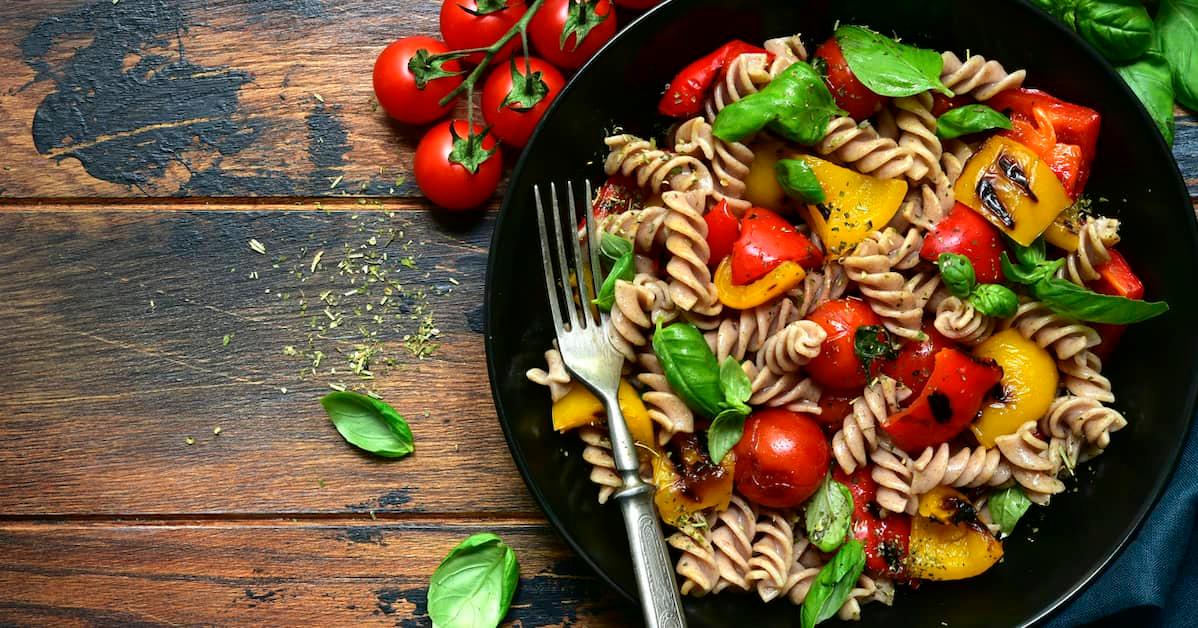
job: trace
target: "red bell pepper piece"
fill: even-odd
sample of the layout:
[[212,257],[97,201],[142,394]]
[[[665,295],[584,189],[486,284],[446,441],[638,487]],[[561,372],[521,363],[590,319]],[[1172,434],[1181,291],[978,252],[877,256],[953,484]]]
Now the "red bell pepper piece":
[[[1125,258],[1116,249],[1108,249],[1110,260],[1094,269],[1100,274],[1098,279],[1090,282],[1089,287],[1100,294],[1121,296],[1132,299],[1142,299],[1145,292],[1143,283],[1134,272]],[[1126,328],[1124,325],[1093,324],[1103,341],[1094,349],[1094,353],[1104,360],[1108,359],[1120,340]]]
[[882,427],[900,448],[914,455],[921,453],[925,448],[945,442],[956,436],[970,425],[978,413],[987,394],[1002,378],[1002,368],[992,361],[979,359],[953,348],[945,348],[935,355],[933,372],[919,397],[907,408],[890,416],[882,422]]
[[[917,396],[920,395],[934,371],[935,357],[942,349],[954,347],[954,342],[945,337],[930,324],[925,324],[923,331],[926,337],[923,341],[907,340],[895,358],[884,363],[881,372],[906,386]],[[823,400],[821,395],[820,405],[822,409]]]
[[738,56],[747,53],[758,53],[769,54],[764,49],[739,40],[732,40],[708,55],[693,62],[681,70],[669,84],[658,105],[659,112],[666,116],[678,118],[688,118],[699,113],[706,94],[725,66]]
[[833,479],[845,485],[849,490],[853,500],[853,510],[851,532],[854,538],[862,542],[866,557],[865,570],[873,577],[886,577],[901,581],[906,580],[906,558],[909,547],[911,520],[906,514],[890,514],[884,519],[880,517],[875,502],[878,486],[871,476],[871,467],[861,467],[848,476],[838,467],[833,471]]
[[725,199],[721,199],[704,217],[708,228],[707,241],[710,249],[709,266],[714,269],[728,255],[732,252],[733,246],[740,234],[740,221],[732,212],[729,205]]
[[1001,233],[979,213],[958,202],[946,217],[933,228],[924,240],[920,255],[925,260],[936,261],[942,253],[954,253],[967,257],[973,266],[978,283],[997,283],[1003,279],[1000,256],[1005,249]]
[[753,207],[746,211],[741,221],[740,236],[733,245],[731,254],[732,280],[735,285],[746,285],[763,277],[784,261],[795,261],[807,270],[823,264],[823,255],[811,241],[781,216],[769,210]]
[[[1037,119],[1036,110],[1042,111],[1055,133],[1057,144],[1075,145],[1080,155],[1070,155],[1067,160],[1063,157],[1058,167],[1065,169],[1072,160],[1080,163],[1071,164],[1074,183],[1072,187],[1065,185],[1072,196],[1084,189],[1096,151],[1096,146],[1101,124],[1101,115],[1094,109],[1060,100],[1043,91],[1026,88],[1003,91],[988,101],[988,105],[998,110],[1019,113],[1027,119]],[[1052,157],[1039,153],[1051,166],[1054,162]],[[1054,168],[1060,178],[1062,173]]]
[[824,79],[837,105],[848,113],[853,119],[861,121],[867,119],[880,109],[885,99],[862,84],[852,72],[834,35],[816,49],[814,56],[824,62]]

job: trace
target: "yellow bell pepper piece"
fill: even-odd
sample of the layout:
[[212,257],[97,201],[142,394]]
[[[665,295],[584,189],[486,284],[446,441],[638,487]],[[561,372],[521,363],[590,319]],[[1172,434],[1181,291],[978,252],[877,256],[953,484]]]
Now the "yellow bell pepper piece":
[[695,514],[710,508],[721,511],[727,508],[733,491],[733,474],[735,466],[735,452],[729,452],[718,467],[698,450],[698,440],[682,442],[679,463],[682,467],[682,474],[666,454],[655,456],[652,461],[654,482],[657,488],[654,500],[662,520],[671,526],[678,527],[692,519]]
[[714,278],[719,301],[729,307],[740,309],[748,309],[767,302],[801,284],[807,272],[797,263],[790,261],[784,261],[777,267],[758,280],[746,285],[733,284],[730,257],[726,257],[718,266]]
[[[975,520],[969,522],[947,523],[925,516],[915,516],[912,522],[907,567],[909,575],[914,578],[929,580],[953,580],[969,578],[985,572],[1003,556],[1003,545],[983,526]],[[954,490],[946,487],[921,496],[920,513],[942,514],[946,497],[968,503],[967,497]]]
[[753,206],[778,211],[782,209],[787,199],[786,195],[778,181],[775,166],[780,158],[779,151],[780,145],[772,143],[755,149],[749,172],[745,178],[745,197]]
[[820,205],[805,205],[802,210],[807,223],[823,242],[828,257],[835,259],[850,253],[869,233],[883,228],[897,212],[907,192],[907,183],[900,179],[882,179],[861,174],[828,161],[807,155],[796,155],[792,157],[807,162],[820,182],[827,199]]
[[1047,242],[1067,252],[1075,252],[1079,245],[1079,232],[1084,223],[1081,214],[1074,204],[1062,211],[1045,231],[1044,235]]
[[[600,400],[578,382],[573,382],[569,391],[566,395],[553,404],[552,409],[553,428],[558,431],[566,431],[588,425],[605,425],[606,414]],[[656,441],[654,437],[653,425],[646,408],[637,392],[627,381],[621,380],[617,395],[618,402],[629,430],[635,441],[651,448],[655,447]]]
[[1046,350],[1014,329],[1008,329],[992,336],[974,348],[974,356],[992,359],[1003,368],[1003,376],[1000,382],[1003,393],[1001,399],[991,401],[983,407],[980,417],[971,427],[980,444],[993,448],[997,437],[1013,433],[1025,422],[1037,420],[1046,413],[1056,393],[1058,384],[1058,370],[1055,360]]
[[[968,161],[954,188],[955,199],[972,208],[1021,245],[1028,246],[1050,226],[1061,212],[1071,204],[1063,186],[1048,166],[1032,150],[1013,140],[999,136],[991,136]],[[988,190],[986,204],[979,195],[979,190]]]

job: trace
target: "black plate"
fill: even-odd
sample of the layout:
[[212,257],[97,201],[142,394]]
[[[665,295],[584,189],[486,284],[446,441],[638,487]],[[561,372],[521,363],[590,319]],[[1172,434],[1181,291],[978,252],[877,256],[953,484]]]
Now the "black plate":
[[[577,438],[560,436],[551,429],[547,393],[524,378],[525,369],[542,365],[542,353],[551,342],[531,194],[532,184],[602,178],[603,139],[616,126],[648,136],[662,129],[654,107],[664,85],[683,66],[733,37],[760,43],[764,38],[802,32],[810,49],[829,35],[835,22],[865,24],[915,44],[962,53],[967,49],[1001,61],[1008,68],[1027,68],[1029,85],[1098,109],[1104,115],[1098,158],[1087,192],[1110,200],[1099,209],[1124,219],[1122,251],[1133,261],[1151,297],[1167,299],[1173,309],[1165,316],[1131,328],[1107,369],[1130,425],[1115,436],[1112,447],[1007,544],[1004,562],[977,579],[954,583],[927,583],[918,591],[900,590],[895,606],[867,605],[860,625],[973,626],[1022,625],[1042,618],[1078,591],[1116,555],[1151,508],[1171,473],[1193,414],[1198,377],[1198,299],[1193,286],[1198,266],[1198,228],[1179,170],[1148,116],[1113,70],[1075,36],[1033,8],[1016,1],[905,0],[828,2],[707,0],[673,0],[646,14],[614,40],[572,80],[546,117],[515,170],[492,243],[487,282],[486,348],[496,407],[516,463],[547,516],[567,541],[607,580],[627,597],[636,593],[618,508],[598,506]],[[748,596],[722,595],[686,600],[691,626],[798,626],[797,611],[787,603],[763,604]],[[1023,538],[1034,527],[1034,541]]]

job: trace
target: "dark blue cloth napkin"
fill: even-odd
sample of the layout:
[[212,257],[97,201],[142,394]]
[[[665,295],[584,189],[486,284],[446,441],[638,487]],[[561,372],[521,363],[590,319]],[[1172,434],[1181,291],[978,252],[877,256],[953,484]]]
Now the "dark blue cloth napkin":
[[1195,525],[1198,508],[1198,422],[1195,421],[1175,472],[1162,497],[1133,540],[1115,562],[1088,588],[1046,624],[1044,628],[1070,628],[1083,625],[1106,628],[1130,626],[1145,628],[1195,625],[1198,617],[1198,529]]

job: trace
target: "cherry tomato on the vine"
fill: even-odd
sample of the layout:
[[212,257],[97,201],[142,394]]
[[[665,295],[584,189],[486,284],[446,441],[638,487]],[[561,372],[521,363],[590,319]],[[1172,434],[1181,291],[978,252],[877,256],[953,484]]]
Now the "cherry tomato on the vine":
[[502,155],[496,141],[477,123],[472,130],[465,120],[451,120],[433,126],[420,141],[416,151],[413,170],[416,181],[422,192],[433,202],[447,209],[458,210],[476,207],[486,201],[496,190],[502,173]]
[[462,83],[461,66],[456,60],[443,61],[430,61],[430,57],[448,52],[448,47],[444,43],[430,37],[407,37],[396,41],[386,47],[376,60],[373,71],[373,85],[377,100],[389,116],[404,123],[421,124],[430,122],[445,115],[453,105],[452,101],[441,107],[439,101]]
[[528,34],[539,55],[560,68],[573,69],[582,65],[604,44],[614,36],[617,30],[616,14],[610,0],[547,0],[530,22]]
[[827,473],[830,459],[830,447],[822,429],[809,415],[777,408],[755,411],[746,421],[742,438],[734,448],[736,456],[735,479],[737,490],[752,501],[774,508],[789,508],[798,506],[815,492]]
[[527,142],[532,132],[552,101],[563,88],[565,80],[561,73],[547,62],[536,58],[515,57],[507,62],[496,65],[483,87],[482,102],[483,115],[495,135],[503,142],[522,148]]
[[[457,50],[489,47],[501,38],[517,23],[527,10],[524,0],[444,0],[440,13],[440,28],[443,39],[449,47]],[[497,65],[507,59],[520,44],[519,37],[513,37],[492,59]],[[485,57],[483,52],[474,52],[463,58],[468,62],[477,64]]]

